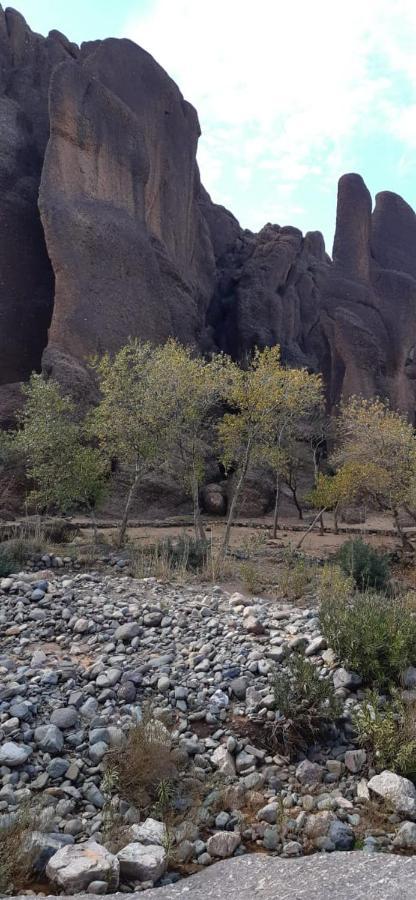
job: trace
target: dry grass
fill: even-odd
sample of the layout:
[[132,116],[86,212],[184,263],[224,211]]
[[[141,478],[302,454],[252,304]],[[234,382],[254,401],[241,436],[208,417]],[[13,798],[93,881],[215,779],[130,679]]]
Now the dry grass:
[[121,797],[134,805],[140,810],[146,810],[161,802],[161,794],[166,796],[179,776],[179,769],[171,745],[169,733],[161,723],[146,713],[141,721],[130,730],[125,747],[108,752],[106,759],[107,769],[114,773]]
[[34,857],[30,845],[30,835],[33,830],[40,831],[39,819],[40,809],[38,805],[25,803],[14,813],[10,815],[8,822],[0,827],[0,896],[17,892],[24,889],[28,886],[32,874]]

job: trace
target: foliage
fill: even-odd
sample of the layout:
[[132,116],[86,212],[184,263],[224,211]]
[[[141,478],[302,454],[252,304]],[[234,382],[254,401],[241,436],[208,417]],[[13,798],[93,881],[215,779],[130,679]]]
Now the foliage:
[[331,603],[334,598],[339,602],[346,603],[353,592],[354,588],[354,583],[352,578],[344,573],[339,565],[332,562],[326,564],[317,570],[317,590],[320,602],[327,602]]
[[321,600],[320,617],[322,631],[328,642],[344,664],[360,674],[365,684],[385,688],[398,682],[402,671],[409,665],[416,661],[416,618],[408,608],[405,601],[399,598],[391,599],[382,594],[371,592],[355,594],[345,603],[345,597],[339,596],[326,597]]
[[408,778],[415,779],[416,775],[416,711],[415,704],[408,704],[403,701],[398,691],[394,689],[391,699],[382,703],[377,692],[368,692],[363,702],[356,707],[353,714],[353,723],[357,733],[360,744],[365,747],[373,765],[379,770],[388,769]]
[[175,758],[171,750],[171,742],[169,734],[166,729],[159,721],[152,718],[150,713],[146,710],[142,720],[130,729],[125,746],[120,750],[109,751],[106,758],[107,765],[111,770],[116,781],[121,797],[134,805],[139,809],[148,809],[154,804],[160,802],[161,792],[166,790],[167,782],[173,783],[178,777],[179,772]]
[[335,559],[339,564],[344,573],[353,579],[358,589],[362,591],[371,588],[382,590],[386,588],[389,580],[389,555],[378,551],[359,537],[345,542],[336,553]]
[[32,872],[34,860],[34,856],[31,844],[31,833],[36,830],[37,832],[42,831],[46,824],[40,810],[39,804],[26,801],[20,805],[16,811],[3,816],[0,826],[0,896],[16,893],[27,888]]
[[412,505],[416,491],[416,437],[412,425],[396,411],[390,409],[388,403],[378,399],[368,400],[353,396],[349,401],[342,405],[338,422],[339,446],[331,461],[337,470],[338,484],[337,503],[341,492],[341,499],[350,500],[359,495],[380,508],[393,512],[398,533],[405,545],[405,537],[400,526],[398,511],[401,506]]
[[300,600],[305,594],[313,588],[316,576],[316,568],[308,559],[288,549],[283,552],[282,564],[279,568],[278,584],[281,594],[286,598],[292,601]]
[[170,340],[163,346],[156,348],[153,361],[155,382],[159,393],[162,397],[168,438],[168,450],[164,464],[181,482],[193,500],[195,533],[197,539],[205,539],[199,504],[199,491],[205,472],[206,458],[212,443],[212,424],[219,410],[219,404],[227,395],[229,382],[237,368],[228,357],[221,354],[215,355],[208,361],[194,354],[190,348],[184,347],[174,340]]
[[133,565],[136,577],[154,576],[162,579],[179,578],[185,578],[190,573],[202,576],[211,575],[211,549],[208,542],[191,538],[187,535],[183,535],[175,540],[168,538],[160,541],[156,544],[143,547],[137,552],[133,553]]
[[[294,423],[303,411],[309,409],[320,392],[320,380],[318,376],[309,376],[304,369],[287,369],[281,364],[280,348],[276,346],[261,351],[256,350],[245,369],[229,368],[226,399],[229,409],[218,424],[218,433],[221,450],[221,460],[226,470],[234,469],[236,473],[236,486],[229,510],[222,549],[224,556],[228,547],[231,527],[234,519],[237,503],[245,480],[252,464],[262,462],[273,466],[277,473],[286,466],[287,456],[283,443],[284,435],[291,433]],[[312,379],[313,390],[308,390],[308,379]]]
[[64,513],[81,506],[89,512],[93,511],[103,494],[107,467],[103,458],[97,450],[87,444],[83,424],[77,420],[75,406],[70,397],[62,395],[59,385],[52,380],[45,381],[41,375],[33,374],[29,382],[23,389],[26,399],[25,405],[19,417],[20,427],[15,439],[16,445],[26,457],[28,474],[35,486],[30,495],[32,501],[39,509],[49,509]]
[[290,658],[287,671],[280,671],[275,675],[273,687],[276,710],[280,713],[280,717],[273,726],[274,737],[282,749],[291,753],[306,749],[340,714],[340,706],[331,681],[320,677],[315,665],[302,655],[296,652]]

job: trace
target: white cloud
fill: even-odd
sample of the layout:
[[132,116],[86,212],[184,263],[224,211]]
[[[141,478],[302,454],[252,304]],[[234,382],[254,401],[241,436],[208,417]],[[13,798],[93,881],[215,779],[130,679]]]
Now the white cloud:
[[[121,32],[147,49],[177,82],[185,97],[197,107],[202,127],[199,156],[203,181],[216,200],[222,203],[227,181],[234,180],[244,192],[244,185],[267,184],[282,197],[306,182],[320,178],[323,191],[350,167],[352,143],[362,133],[381,133],[383,129],[410,148],[416,145],[416,114],[396,84],[416,86],[416,0],[260,0],[154,0],[145,13],[136,13],[124,26]],[[258,212],[254,209],[249,224],[253,228]],[[300,210],[299,201],[292,207]]]

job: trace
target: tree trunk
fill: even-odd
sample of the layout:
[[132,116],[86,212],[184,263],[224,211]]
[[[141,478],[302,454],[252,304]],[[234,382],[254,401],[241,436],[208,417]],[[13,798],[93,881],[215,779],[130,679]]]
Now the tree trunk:
[[334,528],[335,534],[339,534],[338,520],[339,508],[339,504],[337,503],[334,509]]
[[202,520],[200,507],[199,502],[199,488],[198,483],[196,478],[194,476],[193,481],[192,490],[193,498],[194,524],[195,536],[196,540],[206,541],[206,536],[205,531]]
[[222,561],[225,557],[228,549],[232,525],[234,520],[237,504],[247,473],[251,455],[251,440],[249,440],[247,445],[243,463],[237,483],[229,509],[225,532],[219,553],[219,561]]
[[90,507],[89,510],[92,524],[94,545],[96,545],[98,541],[98,535],[97,522],[95,514],[95,511],[93,507]]
[[278,524],[279,507],[280,497],[280,482],[279,473],[277,470],[276,475],[276,489],[274,511],[273,523],[273,527],[272,536],[275,540],[277,536]]
[[312,530],[316,523],[320,520],[321,522],[321,528],[322,526],[322,517],[327,508],[326,507],[320,510],[308,528],[304,533],[301,539],[296,546],[297,546],[298,550],[302,545],[304,541],[307,536]]
[[121,547],[124,543],[128,522],[130,508],[136,492],[140,479],[140,473],[136,470],[135,476],[127,495],[122,519],[120,525],[118,539],[118,546]]
[[299,520],[303,520],[303,510],[301,505],[297,496],[297,488],[292,486],[290,483],[288,486],[292,493],[293,501],[295,505],[298,512],[298,516]]
[[399,516],[397,508],[394,508],[393,511],[394,522],[398,536],[401,542],[403,551],[409,551],[413,552],[414,548],[403,530],[399,520]]

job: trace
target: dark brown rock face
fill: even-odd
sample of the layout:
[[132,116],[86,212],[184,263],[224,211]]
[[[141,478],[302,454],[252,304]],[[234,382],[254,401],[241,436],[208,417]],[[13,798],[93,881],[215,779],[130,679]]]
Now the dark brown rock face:
[[84,362],[93,352],[115,351],[131,336],[162,342],[170,334],[205,351],[221,349],[239,358],[256,347],[280,343],[284,360],[292,365],[305,365],[324,374],[330,408],[345,394],[385,395],[413,419],[416,405],[416,215],[400,197],[387,192],[378,195],[374,211],[368,190],[358,174],[340,178],[333,260],[327,256],[320,232],[302,233],[296,228],[267,224],[257,235],[242,229],[231,212],[213,203],[201,184],[195,154],[200,130],[197,114],[170,78],[148,53],[129,41],[109,39],[76,46],[55,30],[45,38],[32,33],[19,12],[0,9],[0,373],[7,422],[16,384],[42,365],[82,399],[93,390]]

